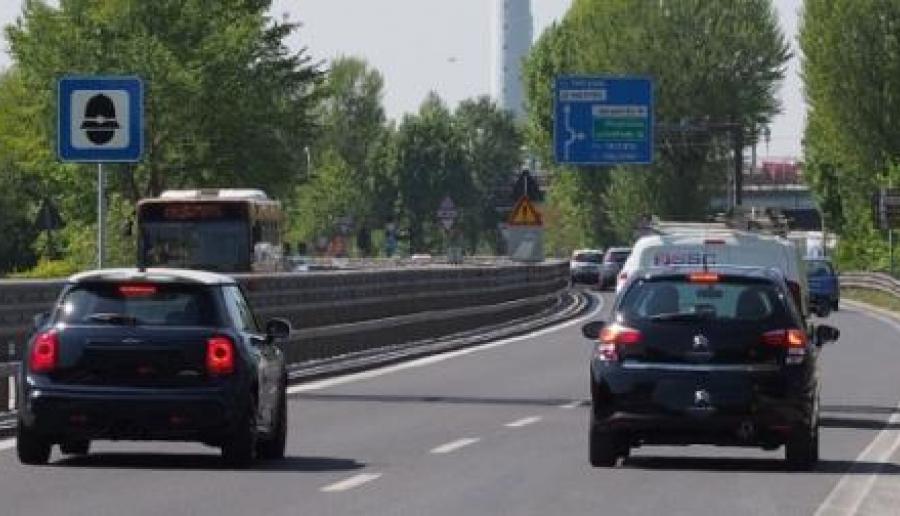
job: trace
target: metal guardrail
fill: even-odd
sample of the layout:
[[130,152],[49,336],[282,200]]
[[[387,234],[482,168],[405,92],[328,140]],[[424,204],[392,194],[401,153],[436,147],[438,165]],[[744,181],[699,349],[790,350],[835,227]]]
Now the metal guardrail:
[[898,297],[900,297],[900,281],[886,274],[878,273],[849,272],[840,274],[840,284],[842,288],[857,288],[874,290]]

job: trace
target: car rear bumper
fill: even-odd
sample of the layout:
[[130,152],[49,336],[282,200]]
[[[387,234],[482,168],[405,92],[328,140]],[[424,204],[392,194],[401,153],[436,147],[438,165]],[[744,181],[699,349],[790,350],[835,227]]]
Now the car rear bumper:
[[596,270],[579,270],[577,269],[572,271],[571,276],[573,280],[577,282],[592,283],[597,283],[599,276],[599,272]]
[[20,412],[20,424],[26,425],[32,431],[56,441],[72,439],[215,441],[233,430],[238,413],[236,398],[225,389],[195,388],[168,391],[158,390],[143,392],[135,390],[103,390],[93,389],[89,391],[36,389],[29,391]]
[[676,364],[631,364],[627,368],[621,365],[595,365],[592,386],[593,412],[596,424],[609,429],[626,431],[647,442],[677,444],[740,444],[779,443],[796,428],[805,427],[815,417],[816,384],[810,375],[810,370],[800,366],[788,371],[773,364],[732,365]]

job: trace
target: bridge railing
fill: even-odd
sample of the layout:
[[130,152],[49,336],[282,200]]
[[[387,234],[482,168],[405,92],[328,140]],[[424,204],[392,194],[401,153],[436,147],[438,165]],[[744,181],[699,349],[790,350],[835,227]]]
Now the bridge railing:
[[[290,320],[295,329],[290,339],[280,344],[288,362],[296,365],[373,352],[407,343],[422,341],[529,317],[553,308],[568,285],[568,265],[565,261],[532,265],[508,264],[452,266],[433,264],[429,266],[322,272],[236,275],[262,323],[273,316]],[[16,374],[27,336],[33,328],[34,316],[50,310],[65,282],[58,280],[1,281],[0,286],[0,412],[10,409],[11,389],[9,379]]]

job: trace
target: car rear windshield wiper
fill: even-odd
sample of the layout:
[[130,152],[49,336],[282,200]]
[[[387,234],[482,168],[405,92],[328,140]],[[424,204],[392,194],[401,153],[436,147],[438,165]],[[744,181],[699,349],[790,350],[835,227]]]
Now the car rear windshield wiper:
[[89,321],[118,325],[127,325],[134,326],[140,323],[138,318],[127,314],[113,313],[93,313],[84,318]]
[[705,320],[715,318],[715,314],[704,312],[676,312],[672,313],[663,313],[647,317],[647,319],[654,321],[690,321]]

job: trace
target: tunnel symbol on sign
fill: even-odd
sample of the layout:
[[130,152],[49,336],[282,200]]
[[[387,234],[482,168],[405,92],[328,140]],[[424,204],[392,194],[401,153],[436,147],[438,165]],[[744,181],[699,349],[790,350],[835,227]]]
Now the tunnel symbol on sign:
[[109,97],[103,94],[97,94],[88,100],[86,104],[84,116],[81,128],[90,142],[96,145],[105,145],[112,141],[120,127],[117,118],[115,104]]

